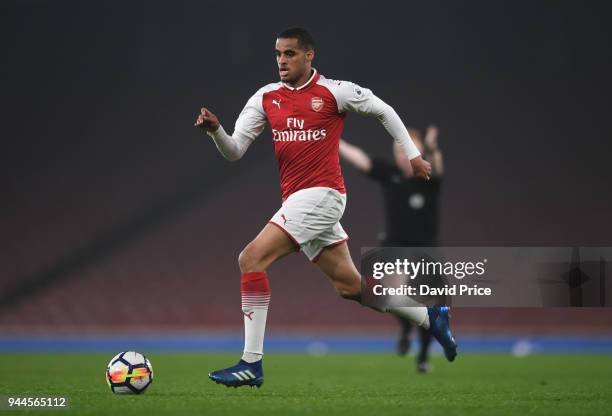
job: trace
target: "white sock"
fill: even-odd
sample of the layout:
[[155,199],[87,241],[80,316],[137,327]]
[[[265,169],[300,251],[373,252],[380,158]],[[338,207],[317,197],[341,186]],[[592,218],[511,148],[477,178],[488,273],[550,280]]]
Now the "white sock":
[[263,347],[267,315],[271,293],[266,272],[252,272],[248,273],[243,273],[241,285],[242,305],[242,309],[244,317],[245,339],[244,353],[242,359],[250,363],[261,360],[263,353]]
[[386,311],[395,315],[409,320],[426,329],[429,329],[430,325],[427,307],[421,306],[412,306],[410,307],[392,307],[387,309]]
[[247,363],[251,363],[256,362],[261,360],[263,356],[263,354],[252,353],[244,351],[241,359],[247,362]]

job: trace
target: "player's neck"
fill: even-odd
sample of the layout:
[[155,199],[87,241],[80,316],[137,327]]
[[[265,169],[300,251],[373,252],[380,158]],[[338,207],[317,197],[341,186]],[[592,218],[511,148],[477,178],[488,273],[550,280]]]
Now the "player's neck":
[[314,70],[310,67],[298,80],[293,83],[287,83],[288,86],[295,89],[299,88],[305,85],[310,79],[314,73]]

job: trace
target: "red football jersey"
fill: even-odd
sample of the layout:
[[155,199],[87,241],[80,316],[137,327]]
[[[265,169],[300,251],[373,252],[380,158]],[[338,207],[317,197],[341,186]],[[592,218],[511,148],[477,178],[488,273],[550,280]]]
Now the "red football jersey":
[[[382,117],[390,107],[373,95],[371,91],[349,82],[328,80],[313,69],[313,74],[306,84],[296,89],[280,82],[266,85],[254,94],[247,103],[236,122],[234,134],[254,140],[263,131],[266,121],[270,124],[275,153],[279,166],[282,197],[283,201],[290,195],[299,190],[312,187],[328,187],[346,193],[339,161],[339,142],[343,129],[346,111],[350,111]],[[402,123],[399,134],[410,138]]]

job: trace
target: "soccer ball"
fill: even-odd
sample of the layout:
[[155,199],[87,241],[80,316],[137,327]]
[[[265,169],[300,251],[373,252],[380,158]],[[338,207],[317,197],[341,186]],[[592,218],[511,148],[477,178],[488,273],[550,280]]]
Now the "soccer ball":
[[139,394],[144,392],[153,381],[153,370],[150,361],[142,354],[132,351],[122,352],[113,357],[107,367],[106,372],[106,380],[112,392],[116,394]]

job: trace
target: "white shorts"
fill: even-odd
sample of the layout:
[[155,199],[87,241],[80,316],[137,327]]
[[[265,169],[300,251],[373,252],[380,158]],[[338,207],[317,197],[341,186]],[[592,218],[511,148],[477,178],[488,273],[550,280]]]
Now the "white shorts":
[[339,222],[343,214],[346,204],[346,195],[330,188],[322,187],[315,187],[300,190],[290,195],[284,202],[281,207],[274,215],[269,222],[277,226],[286,233],[296,245],[297,250],[301,249],[310,261],[315,261],[323,249],[348,240],[348,236]]

